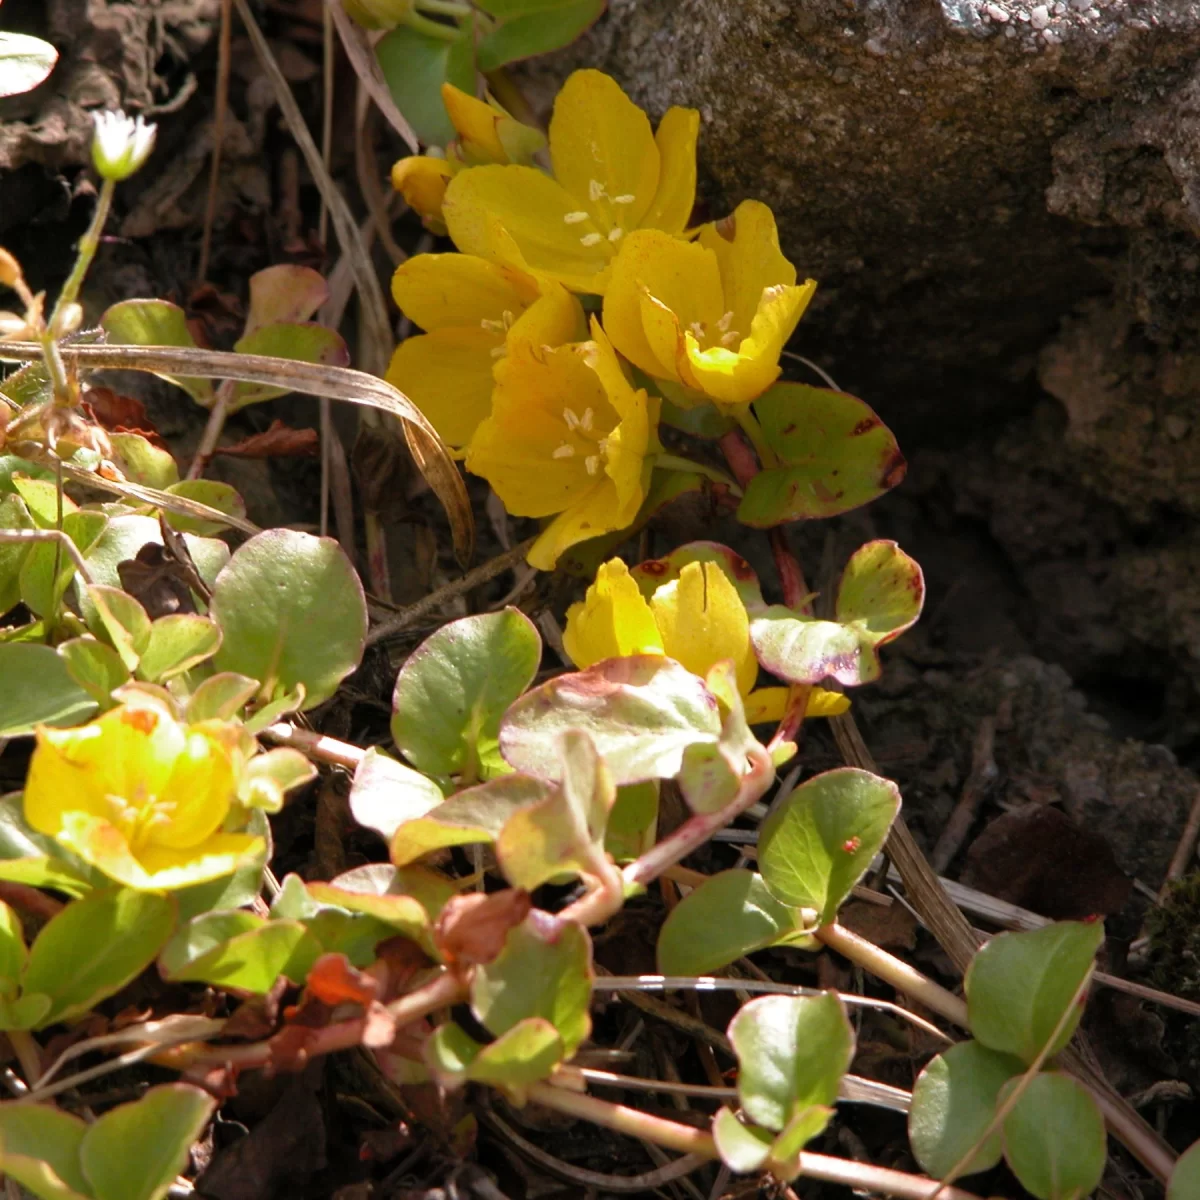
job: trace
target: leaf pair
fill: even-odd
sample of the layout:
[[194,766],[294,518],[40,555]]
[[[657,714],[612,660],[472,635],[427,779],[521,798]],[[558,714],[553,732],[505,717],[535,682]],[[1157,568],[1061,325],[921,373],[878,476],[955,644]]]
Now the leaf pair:
[[[1024,1187],[1040,1200],[1069,1200],[1089,1194],[1100,1181],[1106,1159],[1105,1122],[1086,1088],[1070,1076],[1048,1069],[1028,1078],[1028,1068],[1045,1054],[1051,1057],[1068,1043],[1082,1015],[1081,991],[1091,973],[1104,930],[1099,923],[1063,922],[1030,932],[1000,934],[979,951],[965,976],[969,1021],[976,1040],[955,1045],[928,1063],[914,1088],[908,1128],[914,1152],[925,1169],[938,1177],[955,1177],[992,1168],[1004,1157]],[[996,1119],[999,1107],[1010,1105],[1002,1120]]]

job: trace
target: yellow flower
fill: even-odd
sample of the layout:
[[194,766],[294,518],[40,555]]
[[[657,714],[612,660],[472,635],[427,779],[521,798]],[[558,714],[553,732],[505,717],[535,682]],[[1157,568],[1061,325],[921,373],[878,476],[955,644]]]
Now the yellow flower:
[[[749,616],[732,581],[716,562],[690,562],[683,566],[676,579],[643,590],[620,558],[602,564],[584,599],[570,607],[563,636],[564,649],[580,670],[609,658],[658,653],[672,658],[702,679],[717,662],[732,661],[750,724],[779,721],[785,712],[789,688],[777,687],[754,690],[758,669],[749,634]],[[846,710],[850,705],[844,696],[814,688],[810,694],[806,716],[829,716]]]
[[613,79],[596,70],[573,72],[556,99],[548,138],[554,178],[526,165],[484,166],[457,173],[448,186],[443,207],[444,220],[458,249],[553,277],[577,292],[604,293],[612,263],[624,237],[635,229],[647,228],[678,236],[685,228],[695,200],[695,150],[700,118],[695,110],[671,107],[653,135],[646,115],[629,100]]
[[412,156],[399,160],[392,168],[392,184],[432,233],[446,234],[442,205],[449,179],[464,167],[485,164],[532,163],[534,155],[545,146],[545,138],[539,131],[516,120],[493,100],[481,101],[449,83],[443,83],[441,91],[443,102],[458,137],[447,149],[446,157]]
[[490,411],[494,368],[510,347],[520,344],[534,347],[555,346],[587,338],[587,323],[578,300],[559,284],[464,254],[424,254],[409,259],[396,270],[392,283],[393,294],[402,312],[428,333],[402,341],[393,356],[385,377],[419,406],[448,446],[465,447]]
[[599,323],[592,318],[593,341],[553,349],[525,344],[515,345],[497,365],[491,415],[481,423],[467,450],[466,468],[487,480],[512,515],[553,518],[529,551],[528,563],[543,570],[552,569],[561,553],[575,543],[631,525],[645,497],[652,468],[651,453],[657,446],[658,401],[631,386]]
[[237,727],[214,721],[182,726],[164,705],[144,696],[112,709],[86,725],[70,729],[39,728],[24,792],[25,820],[121,884],[142,890],[166,890],[203,882],[232,873],[244,857],[262,849],[261,837],[221,831],[234,799],[241,756]]
[[796,286],[796,270],[780,251],[774,218],[769,208],[757,201],[744,201],[728,220],[704,226],[693,244],[652,231],[640,231],[625,238],[613,268],[603,310],[605,327],[618,350],[650,376],[677,383],[730,409],[746,405],[763,393],[780,375],[779,356],[816,289],[814,280]]

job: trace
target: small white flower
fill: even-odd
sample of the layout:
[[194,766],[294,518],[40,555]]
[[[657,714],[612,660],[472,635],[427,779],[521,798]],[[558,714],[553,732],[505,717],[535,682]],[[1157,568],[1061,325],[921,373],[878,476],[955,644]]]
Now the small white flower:
[[92,146],[92,159],[97,170],[104,178],[117,182],[124,180],[141,168],[153,148],[156,135],[156,125],[146,123],[141,116],[129,118],[120,110],[95,112],[91,114],[96,127]]

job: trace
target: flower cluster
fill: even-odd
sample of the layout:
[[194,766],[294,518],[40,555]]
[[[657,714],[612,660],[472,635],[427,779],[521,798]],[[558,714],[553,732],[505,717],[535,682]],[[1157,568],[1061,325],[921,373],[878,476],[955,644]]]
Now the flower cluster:
[[182,724],[166,701],[147,693],[136,695],[83,726],[61,729],[39,727],[23,796],[25,818],[32,828],[54,838],[62,847],[120,884],[139,890],[171,890],[229,875],[247,858],[266,852],[264,838],[246,830],[253,809],[280,810],[286,790],[312,777],[313,771],[297,752],[287,749],[257,754],[257,744],[239,723],[213,720]]
[[397,163],[392,181],[432,230],[446,230],[460,253],[415,256],[398,268],[392,285],[397,304],[424,333],[399,345],[387,379],[411,397],[472,472],[486,478],[510,514],[550,519],[528,555],[531,565],[548,570],[571,545],[632,525],[647,495],[652,470],[662,453],[657,430],[663,400],[683,410],[708,404],[735,418],[776,381],[780,354],[815,290],[782,255],[771,209],[748,200],[723,220],[688,229],[696,190],[697,111],[672,107],[656,129],[610,77],[591,69],[572,74],[556,99],[548,138],[549,173],[533,163],[543,153],[539,135],[498,108],[446,86],[443,95],[459,137],[443,157],[414,157]]

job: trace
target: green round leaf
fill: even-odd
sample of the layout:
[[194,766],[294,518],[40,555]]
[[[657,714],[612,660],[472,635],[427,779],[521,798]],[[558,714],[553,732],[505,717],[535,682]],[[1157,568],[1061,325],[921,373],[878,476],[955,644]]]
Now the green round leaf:
[[712,1131],[722,1162],[734,1172],[744,1174],[756,1173],[763,1167],[769,1157],[773,1138],[769,1131],[742,1123],[731,1109],[722,1106],[714,1117]]
[[21,94],[29,91],[41,84],[50,74],[58,59],[58,53],[54,46],[40,38],[25,34],[0,31],[0,98]]
[[208,912],[194,918],[181,927],[159,954],[159,970],[169,982],[202,982],[225,988],[264,995],[273,987],[296,948],[307,935],[305,927],[296,921],[266,920],[247,911]]
[[[1106,1162],[1106,1137],[1104,1120],[1089,1092],[1081,1083],[1063,1073],[1045,1072],[1032,1079],[1003,1123],[1004,1157],[1024,1188],[1040,1200],[1077,1200],[1090,1195],[1100,1182]],[[1006,1094],[1017,1084],[1015,1080],[1004,1088]]]
[[[90,1189],[79,1164],[80,1148],[89,1126],[81,1119],[48,1104],[22,1104],[7,1102],[0,1105],[0,1170],[38,1195],[53,1200],[72,1200],[76,1196],[90,1197]],[[37,1183],[48,1181],[52,1186],[43,1190]],[[64,1190],[54,1189],[55,1182]]]
[[67,905],[45,925],[31,946],[22,984],[24,992],[50,995],[54,1006],[39,1023],[39,1028],[84,1014],[102,1000],[120,990],[151,963],[171,933],[177,916],[174,899],[162,894],[113,888],[93,891]]
[[80,1149],[80,1162],[96,1200],[160,1200],[186,1165],[192,1144],[198,1139],[216,1107],[216,1099],[200,1089],[180,1082],[156,1086],[138,1100],[109,1110],[88,1128]]
[[351,564],[335,540],[286,529],[272,529],[256,535],[238,549],[216,579],[209,613],[223,633],[223,642],[213,662],[216,670],[237,672],[261,680],[260,694],[269,700],[302,684],[306,690],[303,709],[312,708],[332,696],[340,682],[358,666],[365,644],[367,613],[363,588]]
[[605,835],[605,850],[618,863],[632,861],[654,846],[659,810],[659,783],[651,780],[619,787],[616,800],[610,813]]
[[1000,1090],[1012,1078],[1025,1070],[1019,1059],[987,1049],[975,1040],[956,1044],[933,1059],[921,1073],[913,1089],[908,1125],[912,1150],[924,1170],[936,1178],[951,1178],[951,1172],[970,1150],[977,1148],[958,1175],[967,1175],[992,1168],[1001,1160],[1003,1138],[999,1127],[985,1141],[984,1134],[995,1115]]
[[688,746],[718,743],[722,733],[718,702],[702,681],[673,660],[655,654],[606,660],[582,672],[561,675],[526,694],[509,709],[500,729],[500,746],[505,759],[516,768],[549,779],[557,779],[561,770],[556,748],[558,734],[571,728],[587,731],[618,785],[656,778],[672,778],[680,772]]
[[63,659],[72,678],[99,704],[106,708],[112,705],[111,693],[129,681],[130,674],[115,649],[89,636],[67,640],[57,647],[58,654]]
[[243,336],[249,336],[264,326],[280,323],[300,323],[309,321],[329,297],[328,285],[320,273],[308,267],[294,264],[279,264],[257,271],[249,279],[249,305]]
[[658,970],[667,975],[706,975],[744,955],[772,944],[796,929],[798,914],[773,897],[759,875],[744,869],[731,869],[713,876],[691,892],[671,911],[660,932],[657,947]]
[[570,1056],[592,1029],[589,1011],[593,975],[590,936],[577,922],[563,922],[535,908],[523,923],[509,930],[502,952],[491,962],[477,967],[471,983],[471,1007],[474,1016],[494,1035],[502,1035],[527,1018],[541,1017],[550,1022],[562,1038],[565,1058]]
[[840,906],[882,846],[900,808],[900,795],[895,783],[857,768],[839,768],[819,775],[794,790],[761,825],[758,847],[758,865],[768,888],[780,900],[791,907],[817,909],[819,923],[833,921]]
[[812,1106],[831,1106],[836,1100],[841,1078],[848,1069],[854,1053],[854,1035],[839,997],[832,991],[817,997],[774,995],[758,997],[744,1005],[729,1025],[728,1034],[738,1059],[738,1096],[743,1109],[754,1122],[778,1133],[797,1115]]
[[532,622],[514,607],[502,612],[471,616],[452,621],[430,636],[410,655],[398,675],[393,698],[392,734],[398,748],[420,771],[436,775],[455,775],[472,765],[475,770],[498,767],[498,731],[503,714],[531,683],[541,659],[541,640]]
[[[164,489],[168,494],[197,502],[237,518],[246,518],[246,509],[243,498],[231,485],[219,481],[203,479],[188,479],[174,483]],[[222,534],[228,527],[227,522],[209,521],[163,510],[166,521],[175,530],[200,536],[210,536]]]
[[582,35],[604,12],[606,0],[481,0],[479,7],[500,19],[500,23],[483,35],[477,47],[479,70],[486,72],[494,71],[511,62],[554,51],[568,45]]
[[1172,1173],[1167,1190],[1166,1200],[1200,1200],[1200,1140],[1180,1156]]
[[470,24],[453,40],[430,36],[407,25],[400,25],[390,31],[376,44],[375,51],[380,69],[397,106],[412,126],[421,142],[430,145],[446,146],[457,135],[441,99],[441,84],[446,81],[472,94],[474,85],[474,32]]
[[760,529],[788,521],[835,516],[865,504],[897,485],[904,477],[906,465],[893,435],[865,403],[844,393],[795,383],[780,383],[768,390],[754,404],[766,441],[781,459],[783,466],[758,472],[747,486],[737,514],[740,522]]
[[[110,343],[146,346],[167,346],[194,348],[196,344],[188,327],[185,311],[170,302],[154,299],[131,299],[112,306],[101,316],[101,323]],[[186,390],[195,401],[205,407],[211,406],[214,396],[211,380],[191,377],[184,378],[155,372],[160,377]]]
[[152,682],[161,682],[186,671],[213,656],[221,644],[221,631],[213,621],[206,617],[191,613],[176,613],[159,617],[151,625],[147,642],[141,653],[137,673],[139,678]]
[[[241,338],[233,347],[237,353],[262,355],[318,364],[345,366],[349,364],[349,353],[344,341],[336,331],[312,322],[297,323],[277,322],[260,326]],[[230,412],[286,394],[293,389],[262,384],[240,382],[235,384],[229,408]]]
[[[971,963],[964,980],[971,1032],[982,1044],[1031,1064],[1044,1050],[1058,1024],[1094,964],[1094,958],[1105,933],[1100,922],[1059,922],[1034,931],[999,934],[980,950]],[[1082,1016],[1083,1002],[1081,997],[1048,1053],[1056,1054],[1069,1041]]]
[[97,711],[97,703],[72,677],[64,660],[50,646],[28,643],[2,643],[0,647],[0,723],[0,738],[31,735],[37,725],[70,726],[81,724]]

